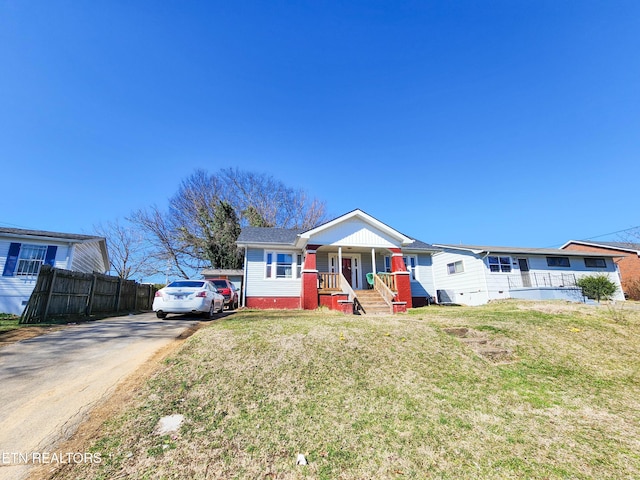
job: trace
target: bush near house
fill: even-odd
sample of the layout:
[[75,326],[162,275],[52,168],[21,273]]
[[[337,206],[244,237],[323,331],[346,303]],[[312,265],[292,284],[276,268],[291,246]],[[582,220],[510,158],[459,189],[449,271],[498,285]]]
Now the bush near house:
[[600,275],[594,275],[582,277],[575,282],[577,286],[582,289],[584,295],[599,302],[602,300],[608,300],[615,294],[618,288],[616,284],[610,280],[607,276],[602,274]]
[[635,300],[640,300],[640,278],[636,278],[627,281],[623,284],[623,288],[626,295],[628,299]]

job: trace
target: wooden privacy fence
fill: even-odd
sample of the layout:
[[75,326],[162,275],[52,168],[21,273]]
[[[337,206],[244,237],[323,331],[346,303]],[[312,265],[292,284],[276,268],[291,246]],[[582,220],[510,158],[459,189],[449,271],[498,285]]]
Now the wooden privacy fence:
[[153,285],[141,284],[131,280],[124,280],[120,278],[97,273],[90,274],[54,268],[44,264],[41,269],[34,289],[20,321],[22,324],[41,323],[52,317],[69,316],[88,316],[94,314],[102,314],[151,309],[156,290]]

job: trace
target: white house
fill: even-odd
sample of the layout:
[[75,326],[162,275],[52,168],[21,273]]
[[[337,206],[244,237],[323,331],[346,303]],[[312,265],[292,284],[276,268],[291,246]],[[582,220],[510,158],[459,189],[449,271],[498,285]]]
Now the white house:
[[0,278],[0,313],[22,314],[35,285],[40,268],[44,263],[57,268],[89,273],[95,272],[107,273],[110,269],[106,241],[103,237],[0,227],[0,270],[3,274]]
[[487,246],[435,244],[441,251],[433,255],[433,275],[439,302],[472,305],[484,304],[490,300],[509,298],[534,299],[563,299],[575,301],[582,301],[582,292],[576,285],[576,280],[581,277],[600,273],[605,275],[618,286],[615,300],[624,300],[616,263],[613,261],[620,255],[597,252],[574,251],[550,249]]
[[407,236],[360,210],[357,209],[307,231],[273,228],[251,227],[243,228],[237,243],[245,252],[243,305],[256,308],[293,308],[314,309],[321,305],[331,308],[364,313],[402,311],[413,306],[427,305],[435,292],[431,270],[432,255],[436,250],[430,245]]

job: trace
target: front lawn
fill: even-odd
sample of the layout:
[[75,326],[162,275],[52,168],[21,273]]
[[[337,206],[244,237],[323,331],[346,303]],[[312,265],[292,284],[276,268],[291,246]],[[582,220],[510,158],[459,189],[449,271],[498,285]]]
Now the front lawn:
[[[86,448],[102,455],[102,464],[69,466],[57,478],[281,478],[361,479],[370,478],[550,478],[640,478],[640,311],[624,310],[617,315],[606,308],[567,304],[505,301],[481,307],[429,307],[392,317],[345,316],[328,312],[276,311],[241,311],[201,328],[143,385],[127,409],[104,425],[99,438]],[[152,433],[159,417],[183,413],[186,421],[177,435],[156,436]],[[296,466],[297,454],[304,454],[309,465]]]

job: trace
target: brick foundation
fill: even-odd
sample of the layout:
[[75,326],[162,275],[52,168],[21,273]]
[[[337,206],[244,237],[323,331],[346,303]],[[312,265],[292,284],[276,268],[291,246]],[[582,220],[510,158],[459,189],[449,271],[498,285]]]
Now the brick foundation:
[[246,297],[246,305],[248,308],[263,309],[300,309],[301,307],[300,297]]

